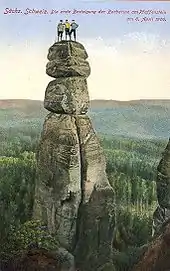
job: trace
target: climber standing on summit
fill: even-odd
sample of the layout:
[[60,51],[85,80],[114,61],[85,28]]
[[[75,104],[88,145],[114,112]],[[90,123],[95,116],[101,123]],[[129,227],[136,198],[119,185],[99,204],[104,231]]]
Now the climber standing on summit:
[[74,21],[76,20],[72,20],[71,27],[70,36],[70,41],[71,39],[72,32],[74,36],[74,41],[76,41],[76,29],[77,29],[79,25]]
[[70,24],[68,20],[65,20],[65,40],[67,40],[67,36],[70,36]]
[[62,40],[65,27],[64,22],[63,24],[63,20],[59,20],[61,21],[59,22],[57,27],[58,37],[58,41],[61,40]]

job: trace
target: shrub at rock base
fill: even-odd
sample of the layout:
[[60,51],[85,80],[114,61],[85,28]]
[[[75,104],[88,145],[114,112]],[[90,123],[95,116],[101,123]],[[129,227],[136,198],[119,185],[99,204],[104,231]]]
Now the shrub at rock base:
[[37,220],[31,220],[33,221],[28,221],[26,222],[17,229],[12,227],[8,238],[8,242],[1,252],[0,255],[2,263],[3,262],[7,262],[12,258],[14,258],[22,254],[26,251],[32,249],[45,249],[48,251],[56,251],[58,248],[58,243],[55,237],[50,234],[49,233],[47,227],[41,221]]

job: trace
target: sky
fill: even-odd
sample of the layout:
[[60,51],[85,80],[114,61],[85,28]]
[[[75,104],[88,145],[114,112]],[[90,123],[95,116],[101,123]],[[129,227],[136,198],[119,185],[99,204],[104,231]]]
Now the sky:
[[[91,75],[87,78],[89,93],[91,99],[133,100],[140,99],[170,99],[170,2],[124,1],[109,1],[69,0],[61,1],[60,5],[57,0],[31,0],[27,1],[19,0],[1,0],[0,5],[0,34],[1,38],[0,45],[0,71],[1,75],[0,86],[0,99],[26,99],[43,100],[47,85],[53,78],[46,75],[45,68],[47,61],[47,55],[49,47],[55,42],[56,30],[56,25],[60,19],[75,19],[79,25],[78,32],[78,41],[84,45],[89,56],[88,60],[91,66]],[[156,12],[160,11],[167,14],[146,14],[134,15],[132,11],[141,10]],[[47,10],[48,14],[41,14],[27,13],[33,9],[40,10]],[[116,11],[129,11],[129,14],[115,14]],[[21,13],[9,13],[10,9],[23,11]],[[157,18],[162,18],[166,21],[155,21]],[[99,13],[98,10],[104,10],[103,14]],[[89,14],[81,14],[81,10]],[[149,18],[151,21],[144,21]],[[138,17],[139,21],[135,18]]]

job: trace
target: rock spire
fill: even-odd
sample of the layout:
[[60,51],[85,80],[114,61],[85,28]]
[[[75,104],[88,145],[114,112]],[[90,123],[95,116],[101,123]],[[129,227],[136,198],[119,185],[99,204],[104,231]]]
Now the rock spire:
[[87,114],[89,106],[89,97],[87,83],[87,78],[91,72],[89,64],[87,61],[88,55],[83,45],[77,42],[69,41],[56,42],[51,46],[48,52],[48,62],[46,68],[46,73],[55,79],[49,83],[46,89],[44,103],[44,107],[50,112],[45,119],[37,154],[36,193],[35,191],[34,217],[42,220],[47,223],[49,230],[57,235],[60,245],[69,251],[75,256],[76,264],[82,271],[92,271],[97,270],[102,267],[105,263],[110,261],[110,257],[112,252],[112,242],[115,219],[114,214],[114,192],[108,181],[106,174],[106,161],[98,138],[95,132],[91,121]]

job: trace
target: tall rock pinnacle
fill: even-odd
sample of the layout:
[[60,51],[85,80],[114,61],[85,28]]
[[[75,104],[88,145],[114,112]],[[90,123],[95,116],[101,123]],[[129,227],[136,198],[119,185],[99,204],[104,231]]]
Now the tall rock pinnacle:
[[88,56],[83,45],[77,42],[67,41],[62,41],[51,46],[48,53],[48,62],[46,68],[46,73],[56,79],[49,83],[46,89],[44,103],[44,107],[50,112],[45,119],[37,154],[37,161],[36,188],[34,210],[34,218],[42,220],[47,223],[49,230],[56,234],[61,246],[65,248],[75,256],[77,266],[83,271],[92,271],[96,270],[110,260],[112,252],[112,242],[115,219],[114,214],[114,192],[108,181],[105,170],[106,166],[105,158],[99,141],[94,130],[90,119],[86,114],[89,107],[89,97],[86,78],[90,75],[91,70],[89,64],[86,60]]

